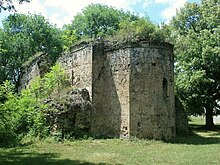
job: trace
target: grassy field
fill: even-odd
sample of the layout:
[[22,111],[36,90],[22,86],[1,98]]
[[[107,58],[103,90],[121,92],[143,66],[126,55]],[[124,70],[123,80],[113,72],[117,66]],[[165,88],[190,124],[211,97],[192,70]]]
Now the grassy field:
[[90,139],[84,140],[79,140],[60,142],[55,142],[49,139],[42,141],[34,140],[36,141],[24,140],[23,145],[13,148],[0,148],[0,165],[42,165],[46,164],[59,165],[72,165],[76,164],[83,165],[106,165],[115,164],[136,165],[141,164],[145,165],[150,164],[163,164],[167,165],[186,164],[186,165],[193,164],[203,165],[212,164],[220,164],[220,131],[209,131],[195,130],[192,134],[183,136],[178,136],[170,142],[147,140],[142,140],[134,139],[130,140],[112,139],[99,139],[94,140]]

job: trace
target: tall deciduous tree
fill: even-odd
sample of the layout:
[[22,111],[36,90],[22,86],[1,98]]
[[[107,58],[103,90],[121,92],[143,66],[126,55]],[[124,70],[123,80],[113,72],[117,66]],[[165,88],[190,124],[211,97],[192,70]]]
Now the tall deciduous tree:
[[[3,71],[7,79],[11,80],[17,85],[21,69],[22,64],[26,61],[37,52],[42,51],[47,53],[54,62],[61,53],[63,49],[63,45],[62,34],[61,30],[50,24],[43,16],[39,15],[32,15],[14,14],[11,15],[3,21],[3,28],[0,32],[1,33],[0,40],[0,55],[1,71]],[[2,80],[0,81],[5,81],[5,76]]]
[[118,10],[112,7],[110,7],[106,5],[97,4],[93,4],[86,7],[82,10],[82,13],[77,14],[74,18],[69,28],[76,31],[76,36],[79,38],[85,37],[90,38],[94,38],[107,35],[111,35],[119,29],[119,24],[122,20],[127,19],[131,20],[131,21],[139,19],[137,18],[139,17],[135,15],[128,12],[125,12],[121,10]]
[[176,79],[177,93],[183,102],[189,113],[190,114],[199,114],[206,113],[206,128],[214,128],[213,115],[219,113],[220,107],[220,0],[202,0],[200,4],[192,3],[188,3],[181,9],[177,12],[177,16],[173,20],[171,24],[175,31],[175,53],[177,61],[175,67],[176,65]]

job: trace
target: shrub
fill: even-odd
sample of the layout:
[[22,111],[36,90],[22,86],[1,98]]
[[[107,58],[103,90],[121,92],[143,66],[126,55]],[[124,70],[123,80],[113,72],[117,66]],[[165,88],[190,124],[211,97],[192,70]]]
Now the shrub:
[[0,87],[0,145],[9,145],[20,139],[18,137],[28,134],[28,133],[34,136],[44,137],[49,135],[49,126],[46,121],[45,116],[45,112],[48,111],[48,105],[43,102],[52,95],[57,95],[59,98],[59,93],[64,86],[69,86],[66,76],[64,72],[58,64],[52,67],[50,72],[46,74],[43,78],[36,77],[32,83],[27,89],[23,89],[19,95],[13,92],[14,86],[8,81],[4,82]]

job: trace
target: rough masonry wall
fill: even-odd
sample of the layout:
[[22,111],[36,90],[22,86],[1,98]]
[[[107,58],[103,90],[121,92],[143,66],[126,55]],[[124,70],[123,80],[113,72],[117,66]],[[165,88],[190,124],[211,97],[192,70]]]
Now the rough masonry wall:
[[71,84],[74,88],[86,88],[89,92],[89,93],[91,97],[92,85],[92,49],[90,44],[80,44],[82,45],[77,45],[74,47],[72,49],[68,54],[58,59],[58,62],[65,71]]
[[47,54],[45,53],[40,52],[35,55],[37,57],[24,66],[23,67],[19,83],[20,83],[20,85],[18,91],[21,91],[21,89],[25,89],[26,87],[30,85],[34,78],[38,76],[43,77],[45,73],[49,71],[51,65],[51,61],[48,58]]
[[[58,59],[58,62],[67,74],[72,86],[76,89],[81,88],[86,88],[89,92],[92,105],[91,120],[91,132],[95,135],[101,135],[113,137],[129,137],[134,136],[140,138],[169,139],[175,136],[175,119],[174,96],[173,57],[172,48],[169,44],[151,43],[145,42],[133,44],[123,44],[119,46],[112,45],[110,47],[104,43],[99,43],[93,42],[91,43],[83,43],[74,46],[70,52]],[[23,81],[28,84],[32,78],[40,73],[38,62],[28,68],[26,77]]]
[[92,94],[93,100],[92,133],[97,135],[101,135],[113,137],[128,137],[129,135],[129,89],[129,71],[130,73],[129,65],[130,61],[129,56],[130,50],[129,48],[114,50],[116,51],[106,51],[101,48],[97,44],[92,48],[94,49],[93,60],[93,96]]
[[92,90],[93,103],[92,132],[97,135],[105,135],[113,137],[129,137],[134,136],[140,138],[169,139],[175,136],[175,119],[174,96],[173,71],[173,60],[172,47],[169,45],[151,45],[147,42],[146,44],[126,45],[128,47],[122,47],[102,50],[98,45],[94,46],[93,57],[93,82]]
[[130,132],[131,136],[135,136],[139,138],[146,138],[161,139],[169,139],[175,136],[175,119],[174,96],[174,88],[173,65],[173,59],[172,48],[168,45],[164,46],[162,45],[158,45],[142,44],[142,46],[131,49],[130,58],[130,64],[131,68],[130,75],[130,85],[129,89],[130,93]]
[[176,95],[175,99],[175,103],[176,117],[176,129],[177,133],[182,134],[188,134],[190,131],[188,123],[188,119],[187,114],[185,111],[183,106],[179,98]]

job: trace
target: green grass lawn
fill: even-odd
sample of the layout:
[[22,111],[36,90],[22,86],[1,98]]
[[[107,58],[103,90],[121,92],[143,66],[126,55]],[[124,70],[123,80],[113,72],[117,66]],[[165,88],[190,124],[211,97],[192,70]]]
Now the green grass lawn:
[[151,140],[142,140],[134,139],[130,140],[114,139],[78,140],[61,142],[55,142],[48,139],[44,141],[40,141],[36,140],[32,142],[25,140],[22,146],[11,148],[0,148],[0,165],[42,165],[46,164],[61,165],[83,164],[94,165],[104,165],[115,164],[136,165],[141,164],[145,165],[150,164],[161,164],[174,165],[178,164],[195,165],[220,164],[220,131],[209,131],[195,130],[192,134],[183,136],[178,136],[170,142],[157,141]]
[[189,124],[192,125],[199,125],[197,126],[201,125],[204,125],[205,123],[205,118],[200,116],[201,117],[197,117],[191,116],[190,119]]

